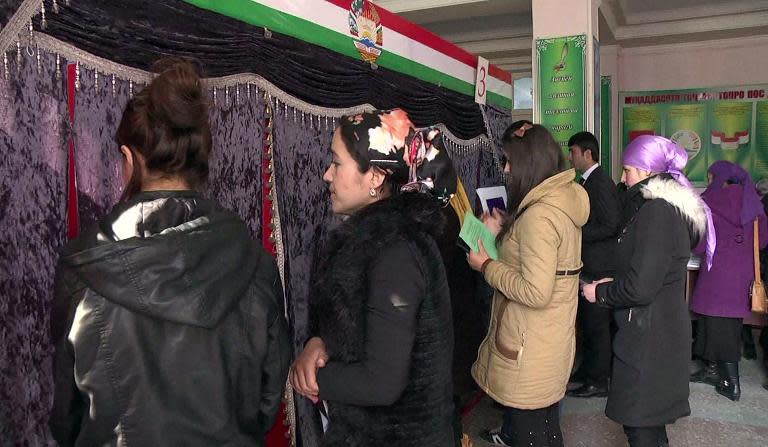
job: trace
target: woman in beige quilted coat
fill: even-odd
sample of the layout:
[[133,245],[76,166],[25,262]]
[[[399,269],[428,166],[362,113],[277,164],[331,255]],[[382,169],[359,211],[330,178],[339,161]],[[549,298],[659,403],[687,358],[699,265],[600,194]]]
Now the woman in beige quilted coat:
[[489,331],[480,349],[471,374],[487,394],[505,407],[503,426],[482,435],[485,440],[500,446],[563,446],[559,422],[559,402],[564,396],[575,353],[575,321],[581,262],[581,227],[586,223],[589,213],[589,201],[585,190],[574,182],[575,170],[562,171],[563,158],[561,149],[543,126],[533,124],[514,132],[510,129],[504,134],[509,216],[485,216],[485,224],[498,235],[499,260],[489,259],[483,247],[468,255],[470,266],[482,273],[485,279],[495,290]]

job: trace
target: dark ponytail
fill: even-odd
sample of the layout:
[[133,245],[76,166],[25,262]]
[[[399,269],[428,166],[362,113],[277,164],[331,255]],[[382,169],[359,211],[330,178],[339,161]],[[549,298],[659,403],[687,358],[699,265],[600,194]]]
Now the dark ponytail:
[[[155,64],[154,71],[159,74],[148,86],[128,102],[117,131],[116,138],[118,145],[129,147],[134,154],[138,153],[145,159],[147,172],[166,177],[181,177],[193,188],[197,189],[207,181],[208,171],[208,160],[212,144],[210,125],[208,119],[208,105],[202,85],[200,69],[188,60],[180,59],[162,59]],[[133,171],[133,175],[123,194],[123,198],[127,199],[142,189],[143,180],[140,169],[136,166]]]

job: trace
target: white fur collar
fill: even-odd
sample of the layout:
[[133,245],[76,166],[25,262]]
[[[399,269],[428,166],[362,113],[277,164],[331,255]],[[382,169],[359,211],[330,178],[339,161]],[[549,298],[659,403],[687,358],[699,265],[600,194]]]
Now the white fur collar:
[[706,234],[708,225],[706,212],[707,206],[697,192],[690,188],[685,187],[672,179],[655,177],[651,179],[647,184],[642,187],[642,193],[645,198],[649,200],[658,198],[666,201],[679,210],[682,215],[691,223],[697,236],[701,236]]

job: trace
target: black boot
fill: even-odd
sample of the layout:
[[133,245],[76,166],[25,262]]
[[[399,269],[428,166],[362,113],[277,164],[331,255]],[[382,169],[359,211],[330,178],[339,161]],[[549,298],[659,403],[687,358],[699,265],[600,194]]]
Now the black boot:
[[740,389],[738,362],[721,362],[719,363],[721,378],[716,387],[716,391],[720,394],[728,398],[733,401],[739,401],[741,392]]
[[768,327],[764,327],[761,331],[759,339],[759,343],[762,349],[763,353],[763,365],[766,371],[764,372],[768,373]]
[[704,383],[715,386],[720,380],[720,375],[718,371],[717,365],[715,362],[705,361],[703,367],[698,371],[690,375],[690,381],[698,383]]
[[748,325],[743,325],[742,328],[743,352],[743,357],[748,360],[753,360],[757,358],[756,349],[754,338],[752,332],[752,328]]

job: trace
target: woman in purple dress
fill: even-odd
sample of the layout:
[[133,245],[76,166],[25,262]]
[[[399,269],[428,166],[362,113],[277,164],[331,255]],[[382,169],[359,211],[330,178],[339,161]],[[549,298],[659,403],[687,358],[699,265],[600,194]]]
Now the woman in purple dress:
[[[715,385],[717,392],[734,401],[739,401],[740,391],[738,362],[741,356],[741,334],[743,319],[751,315],[749,292],[754,277],[753,244],[753,221],[758,218],[760,247],[765,247],[768,242],[768,229],[764,209],[750,176],[743,168],[728,161],[717,161],[708,169],[709,185],[702,196],[712,212],[716,235],[716,248],[711,270],[701,269],[690,304],[691,310],[699,315],[693,353],[705,362],[704,368],[691,376],[691,381]],[[704,246],[699,244],[701,252]]]

